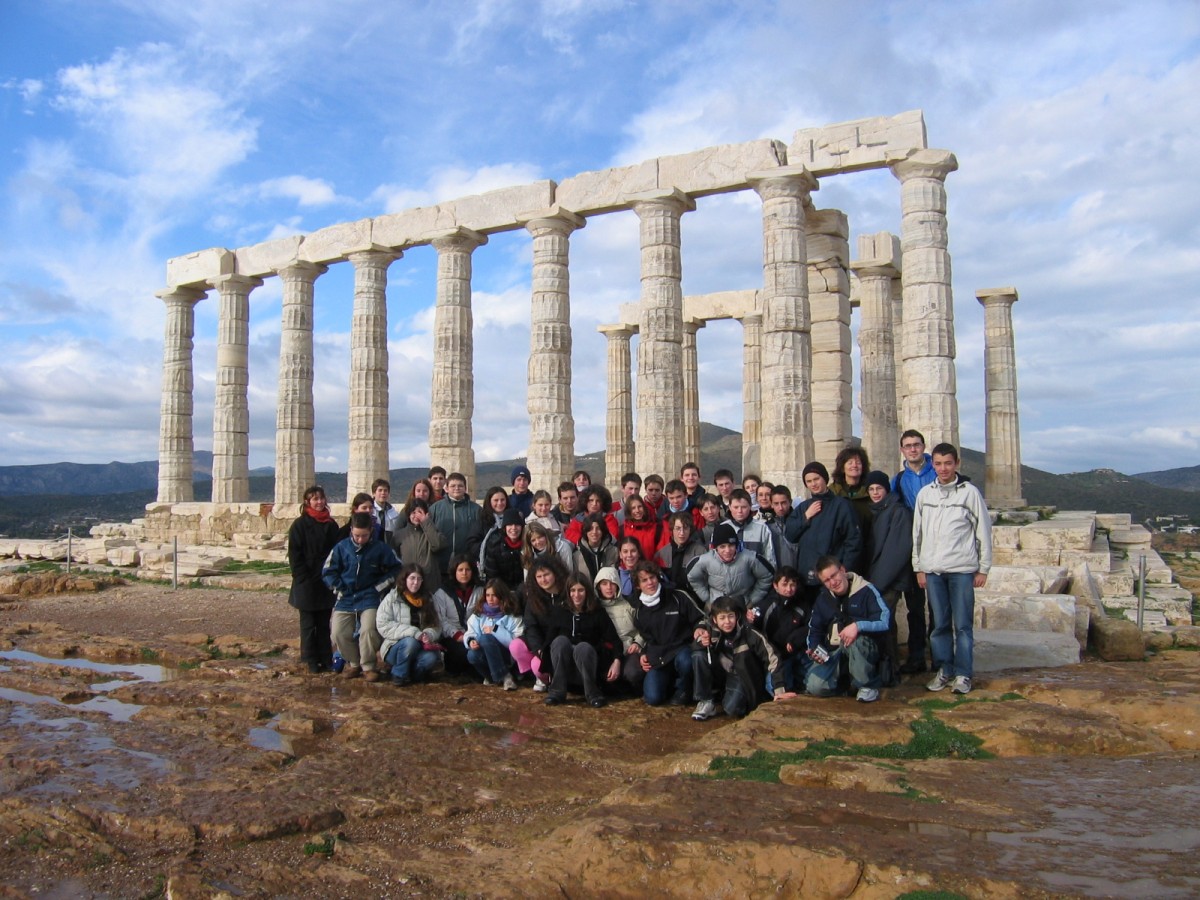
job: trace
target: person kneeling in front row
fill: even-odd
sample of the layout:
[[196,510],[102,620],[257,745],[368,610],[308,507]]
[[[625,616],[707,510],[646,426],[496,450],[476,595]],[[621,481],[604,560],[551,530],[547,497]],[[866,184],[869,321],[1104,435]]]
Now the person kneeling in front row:
[[822,587],[817,597],[810,620],[807,651],[814,663],[806,679],[807,693],[820,697],[837,695],[843,660],[847,663],[852,688],[857,691],[856,697],[861,703],[878,700],[882,679],[880,670],[881,648],[879,641],[886,639],[891,614],[879,591],[862,577],[846,570],[838,558],[826,555],[817,560],[815,570]]
[[765,688],[767,676],[771,676],[776,701],[797,696],[785,689],[780,660],[767,639],[747,625],[741,604],[733,598],[722,596],[715,599],[710,606],[711,624],[701,623],[695,628],[692,652],[693,693],[698,704],[692,718],[700,722],[718,714],[713,691],[723,689],[721,706],[726,714],[735,718],[743,717],[768,697]]

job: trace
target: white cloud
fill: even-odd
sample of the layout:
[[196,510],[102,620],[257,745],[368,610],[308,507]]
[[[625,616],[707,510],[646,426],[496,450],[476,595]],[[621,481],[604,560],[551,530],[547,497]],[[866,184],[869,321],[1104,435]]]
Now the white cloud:
[[523,163],[499,163],[472,170],[458,165],[436,169],[431,173],[424,186],[416,187],[394,184],[382,184],[370,195],[382,208],[385,213],[397,212],[416,207],[429,206],[442,202],[536,181],[540,177],[536,167]]
[[294,199],[301,206],[320,206],[336,202],[339,198],[331,185],[322,179],[315,179],[297,175],[290,175],[265,181],[260,184],[259,193],[265,198],[281,198]]

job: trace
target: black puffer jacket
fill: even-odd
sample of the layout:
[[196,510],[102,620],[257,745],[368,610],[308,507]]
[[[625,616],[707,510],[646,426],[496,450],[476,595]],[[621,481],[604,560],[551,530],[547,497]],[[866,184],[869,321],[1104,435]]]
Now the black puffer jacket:
[[319,522],[310,515],[303,514],[293,522],[288,534],[288,558],[292,576],[292,584],[288,603],[299,610],[315,611],[333,608],[335,601],[333,594],[323,580],[322,572],[325,561],[339,540],[339,529],[336,521]]
[[873,515],[871,549],[871,557],[867,570],[867,579],[882,592],[893,591],[903,592],[910,591],[914,585],[912,565],[912,513],[904,503],[901,494],[890,491],[881,501],[872,504]]

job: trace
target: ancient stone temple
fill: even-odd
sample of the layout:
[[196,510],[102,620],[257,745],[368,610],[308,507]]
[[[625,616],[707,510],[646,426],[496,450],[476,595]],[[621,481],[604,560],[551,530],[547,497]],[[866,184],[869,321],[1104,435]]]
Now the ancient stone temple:
[[[494,233],[525,229],[531,242],[530,354],[528,367],[529,463],[535,486],[552,486],[569,477],[573,465],[576,410],[572,409],[570,236],[596,215],[636,215],[640,227],[641,296],[614,312],[613,324],[600,327],[608,338],[607,479],[629,469],[671,475],[698,452],[701,401],[697,384],[697,330],[713,319],[736,319],[743,325],[744,466],[773,481],[799,486],[806,461],[827,461],[852,440],[851,309],[859,309],[861,436],[873,459],[895,459],[898,423],[922,430],[929,442],[958,441],[953,304],[947,236],[945,178],[958,167],[953,153],[928,148],[922,113],[910,113],[797,130],[789,141],[762,139],[498,190],[232,250],[213,248],[173,259],[167,265],[166,305],[158,502],[180,516],[216,515],[248,501],[248,296],[268,278],[281,278],[283,290],[276,445],[275,516],[290,518],[314,473],[313,306],[320,277],[330,266],[349,263],[355,272],[348,404],[348,494],[389,470],[389,404],[386,284],[389,265],[414,246],[431,245],[438,253],[429,439],[431,461],[465,474],[474,490],[472,259]],[[762,201],[762,281],[738,292],[683,296],[680,223],[701,196],[752,190]],[[192,366],[195,305],[212,291],[218,302],[218,351],[212,437],[214,459],[212,508],[193,503],[192,458],[195,439]],[[900,233],[862,236],[851,261],[847,214],[815,205],[813,193],[824,178],[885,167],[896,177]],[[1017,448],[1015,409],[993,415],[989,404],[988,429],[1010,423],[1007,441]],[[989,385],[1004,382],[991,366],[1011,363],[1011,354],[988,352]]]

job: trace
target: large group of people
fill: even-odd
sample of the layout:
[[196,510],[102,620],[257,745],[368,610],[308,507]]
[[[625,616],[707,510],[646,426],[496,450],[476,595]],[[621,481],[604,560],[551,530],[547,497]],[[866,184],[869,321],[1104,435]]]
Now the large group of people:
[[[739,487],[727,468],[713,473],[714,492],[705,491],[697,463],[685,462],[677,477],[623,475],[617,496],[582,470],[551,492],[532,488],[530,470],[520,465],[511,470],[511,489],[489,487],[481,505],[470,498],[465,476],[435,466],[394,506],[386,478],[351,499],[349,521],[341,527],[331,518],[324,489],[310,486],[289,533],[288,551],[293,577],[290,601],[300,614],[300,655],[309,672],[404,686],[447,672],[512,692],[529,683],[550,706],[566,702],[573,691],[597,709],[617,695],[640,696],[648,705],[695,705],[693,719],[744,715],[766,700],[849,694],[871,703],[903,676],[927,672],[926,649],[933,655],[929,690],[967,693],[972,689],[974,590],[985,585],[991,559],[990,521],[980,492],[960,473],[957,447],[939,443],[927,455],[922,434],[910,429],[901,438],[902,467],[893,476],[872,469],[864,449],[849,446],[837,455],[832,473],[816,460],[803,468],[803,499],[786,486],[746,473]],[[908,646],[898,645],[895,613],[902,596],[907,609]]]

